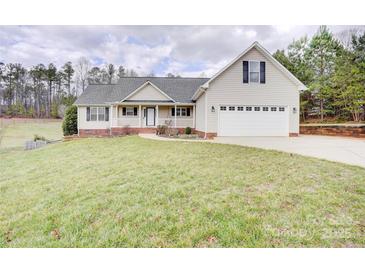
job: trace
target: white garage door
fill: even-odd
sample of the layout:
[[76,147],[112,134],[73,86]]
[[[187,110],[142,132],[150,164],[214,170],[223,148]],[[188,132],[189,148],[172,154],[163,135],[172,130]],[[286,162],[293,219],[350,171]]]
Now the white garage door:
[[289,111],[287,107],[283,106],[240,106],[226,105],[219,107],[219,115],[218,136],[289,136]]

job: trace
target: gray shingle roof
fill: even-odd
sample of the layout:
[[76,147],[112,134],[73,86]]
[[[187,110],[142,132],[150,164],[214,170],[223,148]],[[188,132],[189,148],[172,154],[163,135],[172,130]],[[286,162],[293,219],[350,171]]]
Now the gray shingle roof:
[[177,102],[183,102],[181,103],[192,102],[191,98],[199,86],[200,86],[210,79],[208,78],[180,78],[158,77],[124,77],[119,80],[117,84],[107,84],[89,85],[83,93],[83,94],[79,96],[75,103],[76,105],[80,104],[104,104],[110,102],[120,101],[146,82],[149,81],[155,85],[173,99]]

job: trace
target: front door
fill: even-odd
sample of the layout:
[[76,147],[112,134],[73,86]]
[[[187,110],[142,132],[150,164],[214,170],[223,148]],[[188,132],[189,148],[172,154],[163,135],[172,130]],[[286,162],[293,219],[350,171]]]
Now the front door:
[[146,126],[155,126],[155,108],[150,107],[148,108],[147,109]]

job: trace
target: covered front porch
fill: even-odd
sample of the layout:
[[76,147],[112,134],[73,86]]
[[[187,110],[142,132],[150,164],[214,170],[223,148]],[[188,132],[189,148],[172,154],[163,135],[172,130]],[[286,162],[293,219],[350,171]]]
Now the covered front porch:
[[150,128],[153,129],[160,125],[165,125],[174,128],[184,128],[188,127],[195,128],[195,104],[190,103],[182,104],[143,102],[137,103],[131,102],[126,103],[111,105],[111,128],[135,128],[146,129]]

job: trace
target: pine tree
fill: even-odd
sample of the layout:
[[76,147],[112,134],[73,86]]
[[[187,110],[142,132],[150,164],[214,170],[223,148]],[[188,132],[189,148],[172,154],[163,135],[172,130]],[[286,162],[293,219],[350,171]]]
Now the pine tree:
[[321,121],[323,121],[325,113],[328,111],[327,106],[324,105],[327,99],[331,97],[330,79],[334,71],[336,57],[338,52],[340,48],[340,44],[334,38],[332,34],[326,26],[321,26],[310,42],[308,50],[306,53],[309,63],[313,70],[313,80],[310,84],[310,90],[314,92],[315,96],[318,98],[319,102],[320,113]]
[[75,72],[75,70],[74,70],[71,62],[68,62],[62,67],[65,78],[67,85],[67,89],[68,95],[71,95],[71,84],[73,76]]
[[333,105],[341,108],[342,112],[345,111],[350,113],[353,121],[358,122],[360,121],[360,116],[362,112],[362,107],[365,103],[365,90],[364,85],[365,77],[364,73],[362,73],[358,63],[355,62],[355,57],[354,53],[348,50],[344,49],[339,56],[336,61],[335,73],[331,79],[332,84],[333,88],[334,98],[335,99]]

